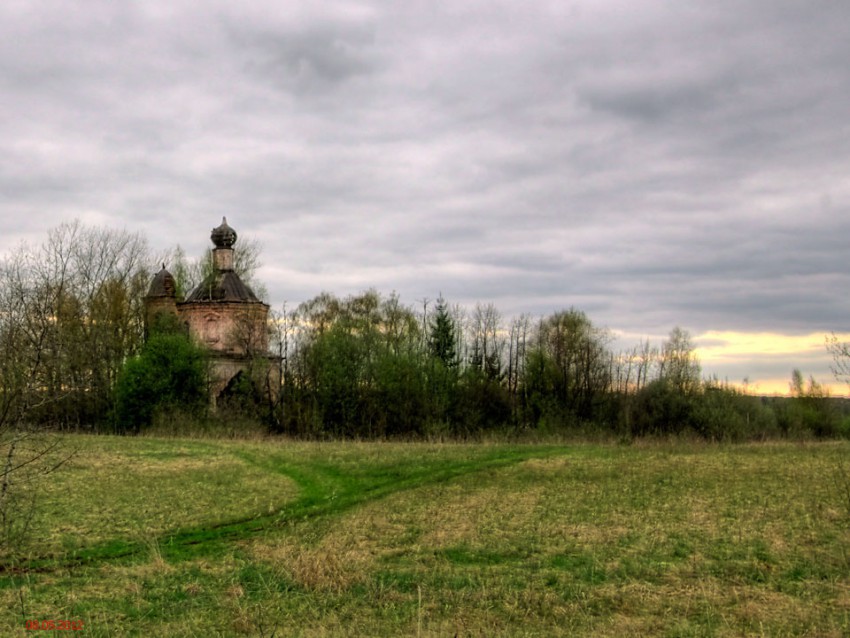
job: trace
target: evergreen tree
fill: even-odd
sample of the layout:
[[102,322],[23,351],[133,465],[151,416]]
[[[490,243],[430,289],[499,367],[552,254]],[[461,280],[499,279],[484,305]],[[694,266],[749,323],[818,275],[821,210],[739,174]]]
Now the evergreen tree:
[[451,369],[456,368],[458,364],[458,358],[456,350],[456,328],[445,301],[441,295],[436,302],[435,313],[431,322],[431,328],[429,338],[429,348],[431,356],[441,361],[446,368]]

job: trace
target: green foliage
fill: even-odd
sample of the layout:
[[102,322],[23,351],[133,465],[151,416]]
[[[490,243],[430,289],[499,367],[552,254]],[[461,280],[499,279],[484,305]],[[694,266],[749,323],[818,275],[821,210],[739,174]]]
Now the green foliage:
[[765,405],[761,398],[747,395],[731,387],[722,385],[715,381],[706,381],[700,393],[692,397],[693,407],[691,426],[695,432],[709,440],[718,441],[741,441],[779,436],[776,413]]
[[151,424],[158,412],[180,409],[185,411],[202,410],[207,400],[207,382],[206,353],[184,334],[173,332],[155,332],[149,338],[139,355],[128,360],[122,370],[115,387],[115,429],[120,432],[137,432]]
[[385,299],[373,290],[341,300],[326,292],[301,306],[296,321],[301,327],[289,364],[289,385],[283,390],[285,431],[295,435],[356,437],[417,436],[434,434],[471,437],[494,432],[579,433],[596,437],[692,435],[715,441],[737,441],[787,436],[842,437],[850,416],[835,409],[844,404],[823,395],[820,385],[811,385],[788,403],[750,396],[713,380],[702,380],[693,342],[685,329],[674,328],[660,350],[649,346],[619,356],[609,352],[609,331],[596,327],[584,313],[573,308],[542,318],[535,332],[527,323],[512,324],[508,343],[495,307],[478,305],[466,319],[464,339],[458,339],[457,324],[441,297],[431,316],[418,319],[393,296]]
[[511,406],[507,391],[503,384],[480,368],[470,367],[461,375],[456,404],[452,412],[452,428],[454,433],[462,437],[473,436],[502,427],[510,422]]
[[312,329],[304,335],[296,363],[298,378],[295,393],[287,396],[294,402],[283,409],[291,414],[300,411],[301,431],[345,437],[377,437],[421,434],[429,409],[425,396],[428,380],[420,349],[421,333],[418,323],[410,310],[401,306],[395,296],[384,299],[373,290],[362,294],[342,301],[325,294],[302,306],[302,312]]
[[844,431],[841,416],[834,401],[830,397],[828,391],[811,377],[806,384],[801,372],[796,369],[792,371],[790,386],[791,399],[783,404],[779,410],[778,417],[780,427],[787,436],[797,437],[804,436],[814,436],[820,438],[828,438],[835,437]]
[[308,354],[311,375],[310,384],[310,392],[313,396],[316,415],[328,432],[335,436],[352,436],[358,433],[361,423],[361,385],[366,367],[364,353],[366,338],[349,332],[343,328],[335,326],[326,332],[317,336]]
[[456,346],[457,339],[455,323],[450,314],[445,300],[440,296],[437,301],[434,314],[431,320],[431,328],[429,338],[430,355],[440,361],[444,367],[449,369],[456,368],[459,364]]
[[532,418],[548,415],[564,422],[591,420],[610,387],[609,354],[607,350],[608,333],[595,327],[584,313],[574,309],[556,313],[542,320],[538,329],[537,346],[531,350],[527,358],[524,392]]
[[781,435],[774,410],[759,397],[750,396],[714,380],[705,381],[699,388],[687,393],[682,392],[668,379],[661,378],[651,382],[635,396],[629,412],[629,430],[632,436],[666,436],[686,433],[695,434],[711,441],[741,441],[774,437]]
[[551,424],[556,423],[562,424],[568,420],[567,412],[563,402],[558,400],[557,388],[562,378],[560,373],[553,359],[546,352],[539,348],[534,348],[527,355],[522,389],[524,401],[523,407],[524,421],[533,427],[543,422]]
[[631,432],[634,436],[655,435],[675,435],[681,433],[693,425],[696,403],[693,396],[684,394],[669,381],[662,378],[651,382],[637,394],[635,398]]
[[374,392],[370,402],[373,410],[373,418],[377,431],[387,436],[406,436],[422,434],[428,412],[428,403],[425,391],[426,381],[423,368],[418,358],[412,354],[403,353],[383,352],[376,361],[374,368]]

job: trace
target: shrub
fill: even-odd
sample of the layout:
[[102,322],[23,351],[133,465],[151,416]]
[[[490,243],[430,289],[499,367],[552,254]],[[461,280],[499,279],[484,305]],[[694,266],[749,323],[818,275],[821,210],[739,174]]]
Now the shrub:
[[206,356],[203,350],[192,342],[187,335],[176,333],[157,333],[150,337],[139,355],[127,361],[117,381],[115,388],[115,427],[118,432],[138,432],[152,423],[155,415],[159,411],[179,408],[185,411],[202,411],[207,402],[207,379]]
[[631,424],[633,436],[679,434],[691,426],[694,412],[694,395],[686,394],[662,378],[648,384],[638,392],[635,398],[633,417]]

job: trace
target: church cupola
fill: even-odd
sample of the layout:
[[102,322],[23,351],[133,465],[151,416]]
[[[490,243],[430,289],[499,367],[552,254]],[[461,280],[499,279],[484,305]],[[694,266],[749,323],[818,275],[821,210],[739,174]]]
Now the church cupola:
[[164,262],[160,271],[154,276],[147,295],[148,298],[176,298],[176,283],[174,278],[166,268]]
[[234,267],[234,250],[233,246],[237,238],[237,232],[227,224],[226,218],[223,218],[220,226],[213,229],[210,236],[215,247],[212,252],[213,270],[188,296],[185,303],[231,302],[263,304],[246,284],[242,282]]
[[178,316],[177,304],[176,283],[174,278],[163,263],[161,270],[154,276],[145,299],[145,334],[148,335],[151,329],[158,324],[165,321],[164,317],[174,317]]
[[213,229],[211,235],[211,239],[215,246],[213,253],[213,264],[216,270],[221,271],[233,271],[233,246],[237,238],[237,232],[227,224],[226,217],[223,217],[221,225]]

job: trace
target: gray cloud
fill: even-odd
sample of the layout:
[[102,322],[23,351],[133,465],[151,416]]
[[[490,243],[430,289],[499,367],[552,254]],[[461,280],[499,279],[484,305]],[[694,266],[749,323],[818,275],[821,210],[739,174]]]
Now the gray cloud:
[[845,108],[850,99],[848,8],[840,1],[675,4],[656,2],[493,3],[351,2],[312,5],[154,2],[138,6],[92,0],[83,5],[12,1],[0,7],[0,212],[7,223],[0,249],[8,250],[24,237],[37,241],[47,228],[72,218],[143,231],[160,250],[179,242],[193,255],[207,248],[207,232],[222,216],[265,245],[263,274],[273,301],[296,303],[325,289],[346,295],[370,286],[397,291],[409,302],[442,293],[452,302],[494,301],[506,315],[578,306],[600,324],[631,333],[661,335],[678,323],[696,333],[710,329],[804,332],[848,329],[846,244],[850,229],[850,140]]

